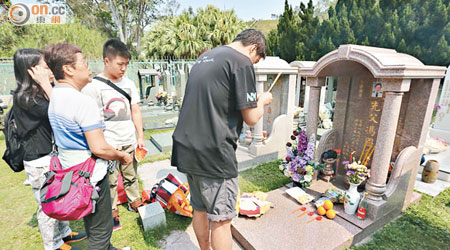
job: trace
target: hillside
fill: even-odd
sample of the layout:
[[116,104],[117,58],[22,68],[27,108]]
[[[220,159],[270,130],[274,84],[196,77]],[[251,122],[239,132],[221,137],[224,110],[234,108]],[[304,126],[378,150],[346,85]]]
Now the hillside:
[[278,19],[274,20],[259,20],[246,22],[247,25],[249,25],[249,28],[253,28],[259,30],[260,30],[266,37],[270,31],[271,30],[277,27],[278,21]]

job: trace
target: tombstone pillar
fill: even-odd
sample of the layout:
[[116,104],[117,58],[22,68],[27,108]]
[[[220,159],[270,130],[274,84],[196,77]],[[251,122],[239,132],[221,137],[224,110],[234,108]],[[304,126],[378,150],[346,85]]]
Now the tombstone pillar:
[[[254,127],[254,133],[252,145],[262,145],[263,143],[264,136],[263,135],[263,119],[260,119]],[[257,75],[256,80],[256,87],[257,95],[259,95],[263,93],[264,91],[264,82],[267,81],[267,75]]]
[[307,78],[307,84],[310,88],[309,89],[309,99],[307,119],[307,139],[313,134],[317,134],[318,120],[320,101],[321,93],[321,89],[323,85],[324,87],[325,81],[325,77],[315,77],[311,78]]
[[374,154],[370,172],[370,178],[366,185],[366,189],[369,195],[368,198],[372,200],[381,200],[383,195],[386,190],[386,182],[393,148],[396,134],[401,105],[402,104],[403,92],[409,91],[410,79],[384,79],[383,84],[385,98],[379,127],[377,137]]

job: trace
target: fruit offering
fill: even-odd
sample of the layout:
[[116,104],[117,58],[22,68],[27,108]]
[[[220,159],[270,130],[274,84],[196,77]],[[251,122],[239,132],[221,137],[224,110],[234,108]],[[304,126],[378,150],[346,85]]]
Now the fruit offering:
[[333,208],[333,202],[330,201],[332,200],[325,200],[324,205],[323,207],[327,210],[329,210]]
[[336,215],[336,212],[332,209],[331,209],[327,211],[326,214],[327,218],[332,219],[334,219]]
[[322,206],[321,206],[317,208],[317,213],[320,215],[325,215],[326,213],[326,209]]

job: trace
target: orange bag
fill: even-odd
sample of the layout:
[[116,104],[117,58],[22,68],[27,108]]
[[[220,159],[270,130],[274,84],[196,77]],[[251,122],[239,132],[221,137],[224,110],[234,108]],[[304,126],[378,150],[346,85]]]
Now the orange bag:
[[[189,192],[189,186],[187,183],[183,183],[185,184],[180,185],[177,189],[172,195],[168,201],[167,206],[168,210],[177,214],[189,217],[193,217],[193,209],[188,198]],[[186,191],[186,193],[182,188],[183,186]]]

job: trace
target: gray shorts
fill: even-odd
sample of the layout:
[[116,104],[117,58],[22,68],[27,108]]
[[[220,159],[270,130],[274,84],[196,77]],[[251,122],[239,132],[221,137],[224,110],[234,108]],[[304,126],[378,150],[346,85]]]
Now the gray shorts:
[[187,177],[189,185],[191,197],[191,204],[194,209],[200,211],[205,211],[209,220],[216,222],[234,219],[236,215],[236,205],[238,193],[238,177],[227,179],[218,179],[187,174]]

